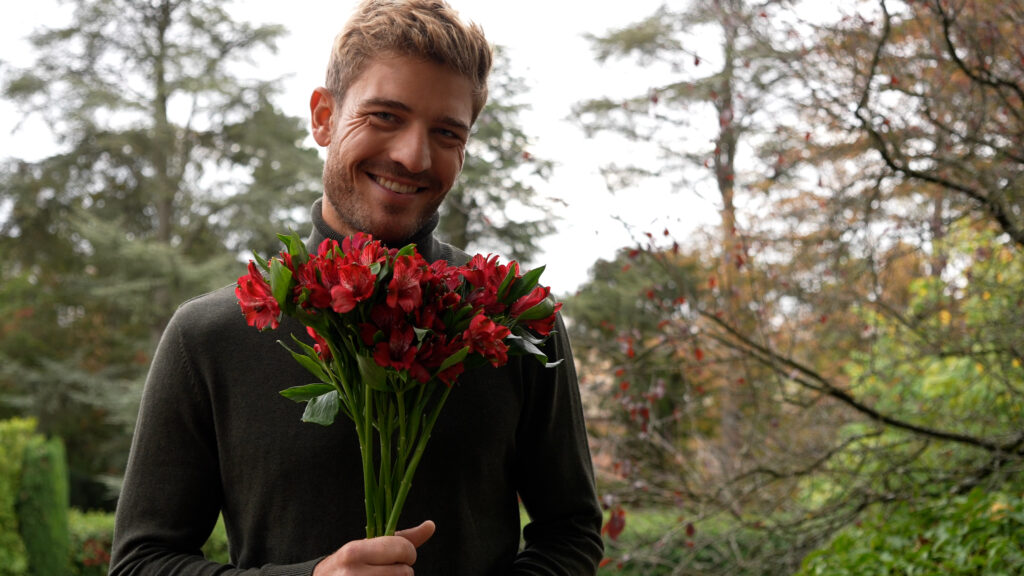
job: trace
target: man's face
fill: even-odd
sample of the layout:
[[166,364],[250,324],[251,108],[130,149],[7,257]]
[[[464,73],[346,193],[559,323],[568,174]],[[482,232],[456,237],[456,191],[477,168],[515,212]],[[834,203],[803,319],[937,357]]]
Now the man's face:
[[313,98],[314,136],[327,150],[323,179],[325,196],[324,217],[327,223],[343,234],[366,232],[390,244],[405,241],[421,228],[435,212],[461,171],[472,119],[472,84],[470,80],[441,65],[403,56],[385,56],[373,60],[349,88],[342,102],[334,102],[330,121],[325,130],[317,128],[317,93]]

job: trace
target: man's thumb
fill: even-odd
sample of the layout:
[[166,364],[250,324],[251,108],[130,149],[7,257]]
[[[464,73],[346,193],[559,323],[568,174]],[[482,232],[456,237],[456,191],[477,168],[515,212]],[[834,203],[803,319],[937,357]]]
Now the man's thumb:
[[434,534],[436,527],[433,521],[427,520],[418,526],[413,528],[397,531],[395,535],[400,536],[407,539],[417,548],[423,544]]

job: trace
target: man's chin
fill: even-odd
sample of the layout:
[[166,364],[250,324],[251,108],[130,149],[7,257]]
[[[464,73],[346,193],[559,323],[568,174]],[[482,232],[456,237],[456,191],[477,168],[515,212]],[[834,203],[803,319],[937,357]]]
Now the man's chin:
[[373,226],[367,232],[373,236],[374,238],[383,242],[390,247],[399,248],[408,243],[422,227],[422,225],[397,227],[392,224],[391,225]]

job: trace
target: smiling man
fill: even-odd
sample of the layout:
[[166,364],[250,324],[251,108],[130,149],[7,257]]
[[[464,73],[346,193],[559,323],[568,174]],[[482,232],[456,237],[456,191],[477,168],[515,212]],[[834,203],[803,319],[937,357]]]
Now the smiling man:
[[431,220],[462,168],[470,126],[474,118],[472,81],[443,64],[392,54],[374,58],[340,99],[338,90],[317,88],[311,100],[313,138],[327,149],[324,177],[325,222],[336,231],[347,234],[370,230],[381,240],[396,243],[410,238]]
[[[248,328],[231,286],[190,300],[179,308],[164,333],[147,380],[117,514],[111,574],[398,575],[593,574],[602,554],[599,509],[571,351],[560,318],[545,353],[564,362],[551,370],[521,357],[500,368],[487,366],[464,373],[437,423],[400,519],[403,530],[395,536],[366,539],[359,446],[352,426],[321,427],[300,422],[301,406],[279,396],[277,390],[307,383],[309,376],[276,341],[288,337]],[[312,206],[309,246],[365,231],[395,247],[414,242],[427,260],[468,261],[467,254],[434,238],[438,208],[460,173],[472,125],[486,102],[491,51],[479,27],[463,23],[446,3],[429,0],[365,0],[335,40],[326,81],[310,98],[312,134],[326,150],[322,198]],[[231,567],[209,562],[200,551],[220,513],[224,518],[230,542]],[[279,328],[305,337],[303,326],[286,317]],[[520,501],[531,519],[521,531]]]

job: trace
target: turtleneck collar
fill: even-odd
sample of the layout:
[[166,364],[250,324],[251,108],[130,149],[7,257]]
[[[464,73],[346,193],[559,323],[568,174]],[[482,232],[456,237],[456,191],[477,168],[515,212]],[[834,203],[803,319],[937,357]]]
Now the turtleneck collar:
[[[440,259],[451,260],[452,256],[450,248],[446,250],[447,245],[440,242],[432,235],[439,222],[439,215],[436,211],[422,228],[405,241],[389,248],[400,248],[411,243],[416,245],[418,251],[428,262]],[[345,236],[331,228],[323,218],[322,210],[323,197],[316,199],[311,208],[310,216],[313,225],[311,233],[306,242],[307,249],[311,252],[315,251],[323,240],[329,238],[341,242]]]

